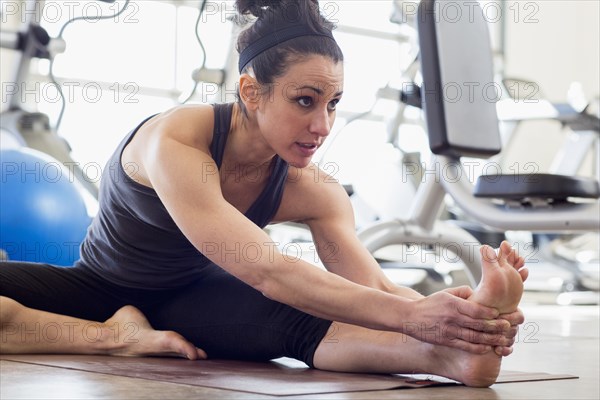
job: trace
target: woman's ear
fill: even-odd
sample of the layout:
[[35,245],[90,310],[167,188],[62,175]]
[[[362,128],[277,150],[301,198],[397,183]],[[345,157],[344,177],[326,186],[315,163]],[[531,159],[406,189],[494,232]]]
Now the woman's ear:
[[259,85],[255,78],[252,77],[248,74],[242,74],[239,79],[240,95],[241,100],[244,104],[248,110],[255,111],[258,107],[260,98],[260,94]]

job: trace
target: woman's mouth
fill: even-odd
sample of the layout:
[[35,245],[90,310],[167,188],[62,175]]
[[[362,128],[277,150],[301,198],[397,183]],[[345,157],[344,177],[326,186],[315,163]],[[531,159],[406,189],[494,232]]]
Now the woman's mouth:
[[306,143],[296,142],[295,145],[304,156],[311,156],[315,153],[319,146],[315,143]]

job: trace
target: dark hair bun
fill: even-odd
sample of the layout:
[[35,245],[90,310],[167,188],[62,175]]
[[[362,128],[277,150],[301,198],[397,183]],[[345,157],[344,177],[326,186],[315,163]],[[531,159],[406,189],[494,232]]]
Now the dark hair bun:
[[304,5],[316,6],[318,11],[318,0],[241,0],[236,0],[235,4],[239,14],[247,16],[251,15],[257,18],[262,18],[270,12],[272,12],[278,9],[283,9],[287,7],[293,7],[297,9],[301,3],[307,3]]
[[277,6],[280,2],[276,0],[236,0],[236,7],[239,13],[243,15],[247,15],[249,14],[258,18],[262,17],[268,7]]
[[[332,34],[335,26],[321,14],[318,0],[236,0],[235,5],[238,11],[235,22],[240,26],[245,28],[238,35],[236,48],[240,54],[239,67],[241,73],[247,67],[251,68],[257,81],[261,84],[273,83],[277,76],[281,76],[293,62],[310,55],[319,55],[327,57],[334,62],[343,61],[343,55]],[[288,27],[292,28],[286,32],[291,37],[278,43],[270,39],[286,36],[283,31]],[[258,47],[249,47],[268,37],[268,41],[263,40]],[[269,42],[274,42],[265,49],[259,48]],[[293,35],[300,29],[304,34]],[[280,31],[281,35],[273,35]]]

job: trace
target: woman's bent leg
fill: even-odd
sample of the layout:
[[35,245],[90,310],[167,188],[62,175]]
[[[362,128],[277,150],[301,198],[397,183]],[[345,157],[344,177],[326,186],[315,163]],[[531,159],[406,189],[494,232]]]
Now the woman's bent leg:
[[204,349],[210,358],[264,361],[284,356],[298,359],[312,366],[312,359],[316,348],[330,327],[331,322],[314,317],[281,303],[268,299],[259,292],[212,263],[203,272],[204,278],[180,290],[179,294],[167,300],[159,306],[142,309],[150,322],[156,329],[169,329],[180,333],[194,344]]
[[142,356],[153,355],[185,357],[191,359],[206,358],[206,354],[175,332],[166,332],[154,330],[140,311],[133,306],[124,306],[105,322],[99,322],[86,320],[29,308],[9,298],[0,296],[0,354],[99,354],[123,356]]
[[108,318],[119,308],[125,304],[120,304],[118,297],[112,291],[111,285],[84,267],[63,268],[46,264],[19,262],[0,262],[0,296],[8,297],[27,307],[58,314],[63,314],[88,320],[102,321]]
[[180,356],[195,359],[206,356],[175,332],[155,332],[141,312],[132,306],[124,306],[128,300],[119,296],[116,289],[82,268],[59,268],[43,264],[2,262],[0,266],[0,353],[47,353],[141,355],[159,354]]

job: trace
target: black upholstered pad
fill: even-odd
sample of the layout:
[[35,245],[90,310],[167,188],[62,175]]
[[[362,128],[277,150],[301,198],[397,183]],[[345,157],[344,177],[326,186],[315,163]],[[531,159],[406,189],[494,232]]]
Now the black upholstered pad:
[[486,175],[480,176],[475,185],[474,194],[477,197],[506,199],[543,198],[548,199],[563,200],[569,197],[580,198],[600,198],[600,187],[597,180],[589,178],[547,174],[506,174],[504,175]]

